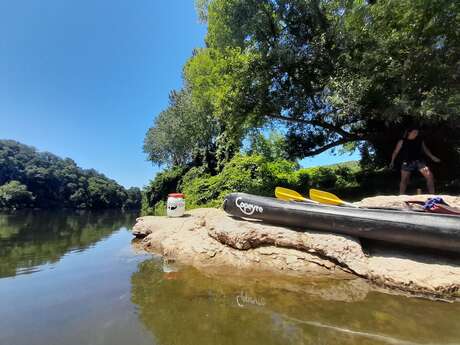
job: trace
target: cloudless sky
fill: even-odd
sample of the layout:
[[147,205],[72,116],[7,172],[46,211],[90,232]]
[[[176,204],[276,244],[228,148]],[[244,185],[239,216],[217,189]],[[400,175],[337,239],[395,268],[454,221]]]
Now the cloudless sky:
[[[206,26],[198,22],[193,0],[171,0],[167,1],[145,0],[0,0],[0,139],[13,139],[59,156],[72,158],[82,168],[93,168],[127,186],[145,186],[159,169],[148,162],[142,148],[144,136],[157,114],[167,106],[169,90],[181,88],[182,68],[194,48],[204,46]],[[356,155],[336,157],[326,154],[302,161],[302,165],[307,166],[356,159]]]

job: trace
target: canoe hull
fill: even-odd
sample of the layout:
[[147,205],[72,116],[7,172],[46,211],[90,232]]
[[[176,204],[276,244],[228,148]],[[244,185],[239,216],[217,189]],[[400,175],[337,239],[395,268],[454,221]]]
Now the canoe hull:
[[427,248],[449,252],[460,253],[460,217],[444,215],[436,215],[425,213],[387,210],[363,209],[310,204],[295,202],[288,202],[272,198],[258,196],[242,193],[232,193],[225,198],[223,207],[226,212],[233,216],[263,220],[270,223],[307,230],[315,230],[338,233],[366,239],[376,240],[423,248]]

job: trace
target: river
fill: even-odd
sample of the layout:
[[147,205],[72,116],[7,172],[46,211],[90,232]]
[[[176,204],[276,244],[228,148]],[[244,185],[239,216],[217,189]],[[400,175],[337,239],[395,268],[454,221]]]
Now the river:
[[372,291],[366,284],[355,281],[324,281],[239,276],[233,277],[208,275],[190,268],[167,265],[158,257],[137,252],[132,247],[130,229],[135,221],[136,213],[102,212],[27,211],[0,215],[0,345],[155,344],[161,345],[226,344],[401,344],[460,344],[460,303],[445,303]]

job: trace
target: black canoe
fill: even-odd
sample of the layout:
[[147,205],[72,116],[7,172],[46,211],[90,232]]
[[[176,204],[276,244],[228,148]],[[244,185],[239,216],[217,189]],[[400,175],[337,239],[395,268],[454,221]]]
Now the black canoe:
[[451,252],[460,253],[460,217],[448,215],[438,215],[427,213],[405,211],[383,210],[332,206],[283,201],[273,198],[257,196],[243,193],[232,193],[225,198],[223,207],[226,212],[233,216],[263,220],[267,222],[291,227],[339,233],[367,239],[383,241],[405,245]]

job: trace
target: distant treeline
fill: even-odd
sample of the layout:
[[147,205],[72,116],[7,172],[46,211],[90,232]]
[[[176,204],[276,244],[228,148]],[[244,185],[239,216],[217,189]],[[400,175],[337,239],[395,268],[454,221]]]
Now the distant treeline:
[[86,170],[78,167],[72,159],[67,158],[63,159],[48,152],[39,152],[34,148],[12,140],[0,140],[0,208],[16,209],[33,207],[40,208],[106,209],[115,208],[136,209],[140,207],[141,195],[140,189],[135,187],[126,189],[115,181],[92,169]]

